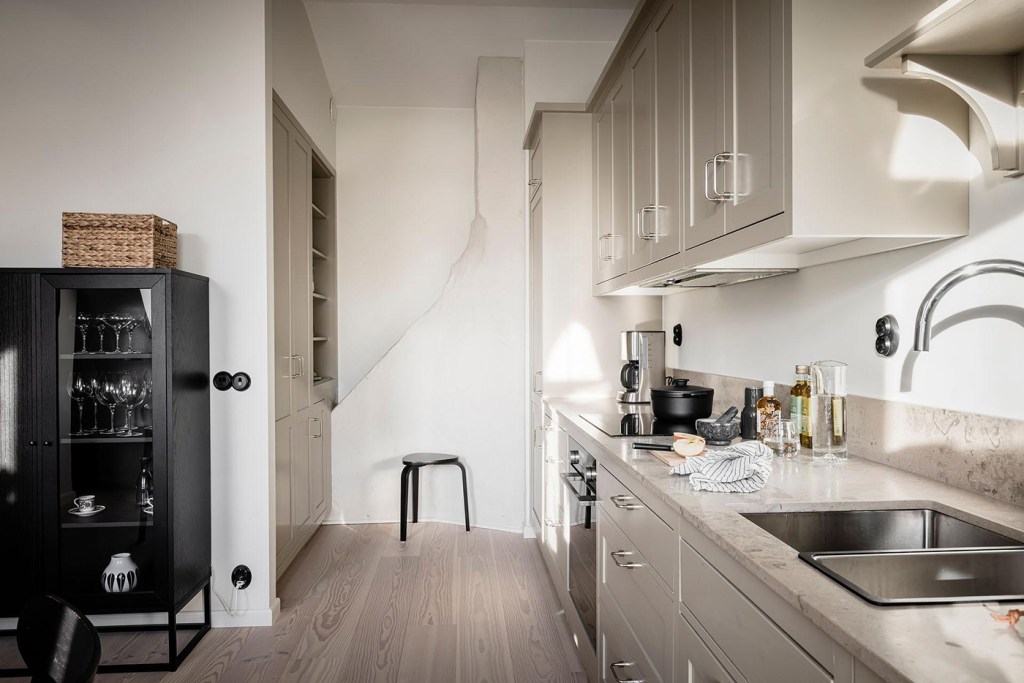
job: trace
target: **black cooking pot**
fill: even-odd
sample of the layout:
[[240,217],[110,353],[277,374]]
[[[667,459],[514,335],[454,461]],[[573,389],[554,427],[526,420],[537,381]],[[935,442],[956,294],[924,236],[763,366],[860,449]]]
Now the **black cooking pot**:
[[710,388],[688,385],[689,379],[670,379],[668,384],[663,387],[656,387],[651,389],[651,399],[653,414],[660,420],[676,422],[689,422],[700,418],[709,417],[712,413],[714,390]]

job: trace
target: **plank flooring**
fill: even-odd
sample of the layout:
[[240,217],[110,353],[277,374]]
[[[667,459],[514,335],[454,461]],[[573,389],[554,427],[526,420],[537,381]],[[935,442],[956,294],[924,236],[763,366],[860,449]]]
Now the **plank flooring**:
[[[408,543],[398,542],[398,524],[321,527],[278,584],[282,613],[273,627],[211,630],[177,672],[98,676],[98,683],[329,681],[349,683],[563,683],[585,683],[586,679],[561,614],[560,606],[535,542],[516,534],[477,528],[467,534],[459,524],[421,523],[410,527]],[[104,634],[104,663],[154,661],[166,657],[166,638],[155,634]],[[0,663],[12,658],[13,638],[1,638]]]

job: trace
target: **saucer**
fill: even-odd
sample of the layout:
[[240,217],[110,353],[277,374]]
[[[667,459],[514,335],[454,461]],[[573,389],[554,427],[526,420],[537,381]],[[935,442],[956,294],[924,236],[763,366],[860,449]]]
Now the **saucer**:
[[100,512],[106,509],[104,505],[96,505],[93,509],[86,511],[82,511],[78,508],[71,508],[68,512],[73,515],[83,517],[91,516]]

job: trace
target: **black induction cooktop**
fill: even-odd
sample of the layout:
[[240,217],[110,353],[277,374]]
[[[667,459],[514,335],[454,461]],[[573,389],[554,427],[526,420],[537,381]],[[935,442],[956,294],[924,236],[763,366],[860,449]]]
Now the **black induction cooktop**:
[[693,422],[669,422],[657,419],[650,411],[639,411],[626,413],[583,414],[579,416],[593,425],[609,436],[616,437],[663,436],[670,436],[676,432],[695,434],[696,430]]

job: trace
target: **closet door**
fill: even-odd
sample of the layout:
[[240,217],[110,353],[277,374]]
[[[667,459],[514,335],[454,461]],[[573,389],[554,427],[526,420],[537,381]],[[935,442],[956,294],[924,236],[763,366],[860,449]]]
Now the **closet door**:
[[294,415],[309,407],[312,366],[312,340],[311,325],[312,303],[311,268],[312,193],[311,182],[312,165],[310,144],[300,135],[292,131],[288,150],[289,240],[289,253],[290,275],[288,280],[291,313],[290,344],[292,359],[292,371],[290,377],[291,415]]
[[683,216],[683,163],[682,159],[683,145],[682,131],[684,119],[683,101],[683,50],[685,46],[685,5],[681,7],[677,3],[667,2],[653,24],[653,47],[655,55],[655,166],[657,210],[653,221],[655,237],[651,244],[652,262],[674,255],[680,251]]
[[289,283],[290,277],[289,240],[289,162],[288,153],[291,137],[289,127],[275,105],[274,109],[272,142],[273,148],[273,196],[274,200],[273,219],[274,312],[275,421],[291,415],[291,379],[293,362],[291,358],[291,303]]
[[653,40],[648,36],[643,40],[634,53],[627,74],[631,88],[632,160],[632,228],[629,241],[630,247],[629,270],[632,271],[651,263],[651,245],[655,237],[656,217],[654,170],[655,143],[654,126],[654,69]]

